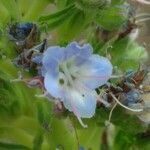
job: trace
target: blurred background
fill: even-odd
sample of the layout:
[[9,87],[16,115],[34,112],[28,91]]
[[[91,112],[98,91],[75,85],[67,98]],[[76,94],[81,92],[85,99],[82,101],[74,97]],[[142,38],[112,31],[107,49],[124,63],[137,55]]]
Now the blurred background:
[[[137,41],[144,46],[149,53],[150,56],[150,20],[146,20],[148,21],[144,21],[140,23],[139,34],[138,38],[137,36]],[[134,0],[129,0],[128,2],[134,7],[137,15],[142,14],[146,14],[150,16],[150,5],[145,5],[147,4],[140,3]],[[149,62],[150,64],[150,59]]]

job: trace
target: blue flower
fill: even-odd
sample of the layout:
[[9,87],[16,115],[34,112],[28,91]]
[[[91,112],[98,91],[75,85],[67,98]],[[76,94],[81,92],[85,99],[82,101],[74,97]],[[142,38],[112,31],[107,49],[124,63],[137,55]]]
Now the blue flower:
[[44,78],[44,83],[46,91],[53,97],[62,101],[64,105],[67,109],[75,114],[82,124],[81,118],[91,118],[95,114],[97,95],[95,89],[105,84],[111,76],[112,72],[112,66],[110,62],[107,58],[94,54],[92,54],[92,48],[90,44],[85,44],[81,46],[76,42],[71,42],[67,47],[63,47],[55,46],[50,47],[44,52],[42,60],[42,71]]

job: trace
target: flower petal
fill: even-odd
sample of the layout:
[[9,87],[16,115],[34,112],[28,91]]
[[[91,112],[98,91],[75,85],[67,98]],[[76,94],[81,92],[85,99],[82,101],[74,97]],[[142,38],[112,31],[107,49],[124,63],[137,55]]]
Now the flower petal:
[[60,74],[62,73],[57,74],[59,73],[56,73],[52,72],[54,73],[48,72],[45,74],[44,83],[45,87],[49,94],[56,98],[61,98],[59,99],[63,100],[65,93],[65,88],[62,86],[61,85],[59,82],[59,77],[61,76]]
[[83,64],[80,68],[77,73],[78,78],[75,80],[77,80],[81,81],[84,85],[90,89],[94,89],[106,83],[107,83],[108,80],[111,76],[112,72],[112,68],[113,68],[110,62],[107,58],[99,56],[100,55],[92,55],[89,59],[89,60],[84,63],[86,64]]
[[64,56],[64,48],[60,48],[59,46],[51,46],[53,47],[49,47],[44,53],[43,59],[42,62],[43,65],[46,70],[48,71],[52,70],[50,71],[56,71],[58,68],[57,69],[59,62],[60,64],[62,60],[63,62]]
[[65,108],[66,107],[69,111],[73,111],[75,115],[79,118],[90,118],[95,114],[96,104],[96,95],[95,97],[96,92],[94,91],[90,91],[87,93],[81,93],[76,90],[72,89],[68,89],[67,95],[64,101]]
[[66,59],[73,58],[74,62],[75,60],[76,65],[79,65],[86,61],[92,54],[93,50],[90,44],[85,44],[82,46],[80,46],[77,42],[73,42],[71,43],[66,47],[65,58]]

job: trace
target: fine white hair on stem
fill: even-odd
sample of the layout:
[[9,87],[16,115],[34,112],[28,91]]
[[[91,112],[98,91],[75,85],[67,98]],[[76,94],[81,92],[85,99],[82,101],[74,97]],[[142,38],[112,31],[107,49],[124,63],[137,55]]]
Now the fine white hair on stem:
[[23,77],[23,75],[21,71],[18,71],[18,78],[14,79],[11,79],[10,82],[24,82]]
[[104,104],[106,107],[110,107],[110,104],[99,96],[97,96],[97,101],[98,101]]
[[150,5],[150,1],[148,0],[134,0],[136,1],[143,4],[148,5]]
[[[135,18],[135,23],[138,23],[150,20],[150,14],[148,13],[140,13],[136,15]],[[149,1],[149,3],[150,3],[150,2]]]
[[133,109],[128,107],[124,105],[116,98],[114,94],[110,93],[110,94],[115,101],[121,106],[128,110],[132,111],[133,112],[140,112],[144,110],[142,109]]
[[146,18],[144,18],[136,20],[135,22],[136,24],[142,22],[144,22],[150,20],[150,17]]
[[35,97],[42,98],[43,98],[47,97],[49,93],[47,91],[43,94],[39,94],[37,95],[36,93]]
[[113,111],[116,107],[117,105],[117,101],[112,108],[109,114],[108,122],[110,123]]
[[98,101],[102,103],[107,107],[110,107],[110,105],[107,101],[102,98],[103,94],[107,94],[104,90],[100,91],[99,89],[97,90],[101,93],[97,96],[97,101]]
[[12,79],[10,80],[11,84],[13,82],[23,82],[23,80],[18,78],[16,79]]
[[137,28],[135,29],[131,32],[129,36],[131,40],[132,41],[133,41],[138,37],[139,33],[139,29]]
[[121,78],[125,76],[123,75],[113,75],[110,77],[111,79],[116,78]]
[[136,15],[135,18],[144,17],[149,17],[150,15],[149,13],[140,13]]

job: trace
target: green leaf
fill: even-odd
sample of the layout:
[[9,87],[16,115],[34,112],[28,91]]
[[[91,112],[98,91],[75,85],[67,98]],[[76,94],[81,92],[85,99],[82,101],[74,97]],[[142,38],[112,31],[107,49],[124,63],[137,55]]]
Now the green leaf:
[[1,26],[7,25],[6,24],[10,19],[9,11],[7,9],[3,4],[0,4],[0,16],[1,20],[0,25]]
[[5,27],[2,28],[4,32],[3,34],[2,32],[2,37],[0,37],[1,41],[0,39],[0,49],[2,53],[5,57],[14,58],[16,55],[16,50],[14,48],[14,44],[10,41],[9,41],[7,36],[8,36],[6,32],[5,34],[6,27],[5,24],[3,24]]
[[35,137],[33,143],[33,150],[43,150],[41,149],[42,147],[43,139],[43,135],[39,130],[38,133]]
[[48,140],[52,150],[57,148],[61,146],[62,147],[66,150],[70,150],[70,148],[74,150],[78,149],[77,147],[77,143],[74,131],[74,129],[72,129],[72,126],[69,118],[65,119],[55,118],[57,117],[53,118],[52,122],[51,123],[51,130],[50,134],[47,135]]
[[117,7],[112,7],[106,8],[102,10],[100,10],[96,17],[96,22],[105,29],[111,31],[116,30],[122,26],[123,26],[124,22],[125,24],[127,20],[127,17],[128,9],[126,9],[122,6],[115,6]]
[[[1,78],[7,83],[8,87],[4,88],[4,87],[2,88],[8,91],[6,92],[11,94],[7,94],[7,98],[9,95],[9,99],[13,104],[13,100],[18,102],[20,105],[20,107],[19,108],[14,105],[14,104],[9,106],[12,107],[10,106],[14,107],[12,109],[8,109],[14,112],[17,112],[17,108],[19,113],[19,109],[20,111],[20,114],[23,113],[26,115],[33,116],[35,117],[36,115],[36,108],[35,104],[36,100],[35,94],[38,94],[40,91],[40,89],[32,89],[32,90],[25,85],[25,83],[21,82],[10,82],[10,80],[15,79],[18,77],[17,73],[18,71],[9,59],[4,59],[6,60],[0,60],[0,67],[4,69],[2,69],[2,74]],[[27,79],[29,76],[29,74],[25,72],[24,73]],[[11,89],[11,90],[6,88],[10,87]],[[16,111],[14,111],[14,108],[15,108]],[[9,115],[12,116],[14,115]],[[21,111],[20,109],[21,108]]]
[[126,131],[123,131],[119,130],[115,138],[114,145],[113,144],[113,149],[118,150],[124,149],[124,148],[128,149],[132,149],[135,148],[135,136],[134,136],[130,134],[126,133]]
[[144,131],[145,132],[140,133],[136,135],[136,145],[139,149],[140,150],[140,149],[149,150],[150,146],[150,141],[149,143],[150,137],[149,136],[150,130],[150,126],[149,124],[149,129]]
[[51,114],[51,106],[49,102],[47,101],[41,101],[37,102],[37,117],[39,122],[41,126],[47,130],[49,130],[49,124],[51,120],[52,115]]
[[59,10],[61,10],[67,6],[71,5],[76,2],[74,1],[76,0],[55,0],[55,4]]
[[0,140],[3,141],[10,141],[10,142],[15,144],[16,143],[20,143],[18,144],[24,145],[30,148],[32,147],[32,145],[33,137],[29,134],[23,130],[21,129],[15,128],[17,127],[5,126],[0,126]]
[[76,10],[75,9],[74,5],[70,5],[72,6],[69,6],[65,9],[61,11],[54,14],[49,15],[47,16],[43,16],[39,18],[39,21],[43,29],[44,28],[51,30],[63,24],[66,20],[70,18],[71,15],[72,17],[72,13]]
[[20,17],[19,9],[18,8],[17,4],[15,0],[1,0],[0,4],[1,2],[0,6],[2,3],[4,7],[8,10],[9,14],[10,17],[11,15],[11,19],[15,20],[15,21],[19,19]]
[[31,5],[32,6],[34,2],[34,0],[30,1],[32,0],[17,0],[17,3],[21,17],[24,17],[30,9]]
[[109,46],[112,46],[112,48],[110,48],[108,52],[110,53],[111,57],[111,61],[115,67],[116,66],[123,71],[127,71],[125,70],[130,69],[136,70],[139,66],[140,62],[141,62],[146,59],[147,59],[147,53],[145,49],[134,41],[130,41],[130,39],[128,38],[123,38],[125,39],[118,40],[113,44]]
[[26,13],[23,18],[24,22],[25,20],[28,21],[34,21],[38,19],[39,15],[41,15],[41,14],[45,9],[50,2],[49,0],[43,0],[41,1],[37,0],[33,0],[32,4],[31,1],[28,3],[29,8],[30,7],[29,9]]
[[85,13],[82,11],[78,10],[74,12],[71,17],[60,29],[59,35],[61,40],[62,42],[62,40],[66,42],[66,41],[70,41],[71,40],[81,33],[84,27],[85,27],[86,19]]
[[10,117],[14,117],[20,115],[22,112],[22,108],[21,103],[18,99],[18,95],[14,89],[15,86],[13,87],[8,80],[8,76],[0,71],[0,108],[3,108],[0,111],[1,111],[0,115],[3,115],[3,117],[7,115]]
[[124,4],[125,2],[125,0],[111,0],[111,5],[113,5]]
[[[80,146],[81,145],[85,147],[85,149],[89,149],[98,150],[100,149],[101,137],[101,136],[103,132],[104,128],[100,126],[96,123],[96,118],[91,119],[93,118],[89,119],[82,120],[85,122],[83,123],[87,123],[88,127],[89,128],[85,129],[80,126],[80,127],[81,128],[77,127],[77,131],[79,139]],[[78,124],[80,125],[79,122]]]
[[73,6],[75,5],[71,5],[69,6],[68,6],[62,10],[57,12],[53,14],[48,15],[39,17],[39,21],[38,19],[39,22],[45,21],[49,21],[49,20],[58,18],[62,16],[67,13],[68,13],[69,10],[75,7]]
[[8,143],[4,142],[0,142],[0,149],[7,150],[31,150],[31,149],[23,145],[19,144]]

